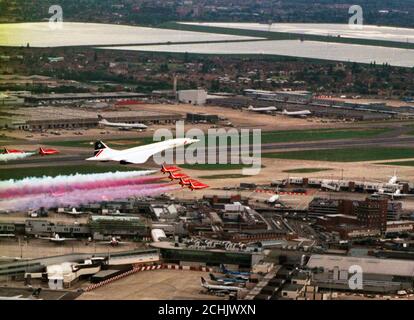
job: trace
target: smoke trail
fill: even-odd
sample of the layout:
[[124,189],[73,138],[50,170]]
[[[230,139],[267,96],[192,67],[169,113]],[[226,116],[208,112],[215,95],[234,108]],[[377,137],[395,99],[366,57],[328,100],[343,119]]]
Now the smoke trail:
[[18,153],[4,154],[0,154],[0,162],[5,162],[22,159],[29,157],[35,154],[36,153],[31,152],[29,153]]
[[106,201],[110,201],[122,199],[160,194],[166,192],[170,192],[179,188],[177,185],[163,184],[151,184],[149,185],[137,185],[108,188],[103,188],[88,190],[76,190],[71,192],[65,193],[61,196],[50,196],[43,194],[33,195],[16,199],[3,201],[0,202],[0,210],[7,211],[15,211],[36,210],[42,208],[49,209],[59,207],[77,207],[81,205],[85,205],[91,203]]
[[14,198],[27,196],[31,195],[42,194],[59,194],[73,191],[78,190],[89,190],[103,188],[110,188],[131,185],[140,185],[145,184],[154,183],[162,179],[162,177],[146,177],[142,178],[136,177],[135,178],[121,179],[115,179],[92,181],[76,183],[52,185],[45,185],[25,186],[17,188],[11,188],[3,190],[0,190],[0,199]]
[[75,183],[92,182],[115,179],[121,179],[149,175],[157,172],[153,170],[147,170],[145,171],[138,171],[112,172],[89,174],[81,174],[77,173],[73,175],[64,175],[53,177],[43,176],[45,177],[30,177],[20,180],[16,180],[12,179],[4,181],[0,181],[0,191],[6,191],[6,189],[14,188],[37,187],[51,186],[68,185]]

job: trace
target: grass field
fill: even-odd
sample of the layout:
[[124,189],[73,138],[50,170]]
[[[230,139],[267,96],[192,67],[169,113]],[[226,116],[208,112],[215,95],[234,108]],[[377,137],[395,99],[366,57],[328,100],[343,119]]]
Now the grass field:
[[219,174],[217,175],[210,175],[202,176],[198,177],[201,179],[205,179],[207,180],[212,179],[210,180],[219,179],[234,179],[243,178],[247,177],[241,174]]
[[179,165],[179,166],[184,169],[197,170],[216,171],[214,170],[237,170],[245,168],[250,168],[251,166],[252,165],[236,164],[196,164],[192,165],[186,164]]
[[[108,146],[116,149],[117,148],[123,149],[146,144],[153,143],[152,137],[143,137],[141,138],[115,139],[109,139],[104,141]],[[72,147],[81,148],[93,148],[95,140],[74,140],[72,141],[59,141],[45,142],[44,144],[52,146]]]
[[390,128],[377,128],[373,129],[329,129],[307,130],[297,130],[283,131],[263,132],[262,135],[262,143],[264,144],[268,143],[289,142],[306,141],[329,140],[346,139],[367,138],[376,136],[390,131]]
[[56,176],[61,175],[70,175],[78,173],[82,174],[93,173],[99,173],[121,171],[125,171],[142,170],[134,167],[127,167],[119,165],[98,166],[94,165],[70,165],[68,166],[59,166],[37,167],[26,168],[12,169],[0,169],[0,180],[18,179],[22,179],[28,177]]
[[414,161],[399,161],[395,162],[391,162],[381,163],[377,163],[375,164],[381,165],[385,165],[402,166],[407,166],[411,167],[414,166]]
[[320,161],[343,162],[371,161],[380,160],[386,160],[410,158],[414,158],[414,148],[346,148],[344,149],[336,149],[295,151],[279,153],[270,153],[262,154],[262,157],[267,158],[291,159],[298,160],[311,160]]
[[282,172],[289,173],[312,173],[316,172],[329,171],[333,169],[327,168],[298,168],[300,169],[296,169],[286,170]]
[[[262,132],[261,137],[262,144],[290,142],[311,141],[331,140],[346,139],[353,139],[374,137],[390,131],[390,128],[359,129],[349,128],[351,129],[326,129],[304,130],[294,130],[274,131]],[[252,136],[250,136],[250,142],[252,142]]]
[[19,143],[24,142],[24,140],[13,138],[15,137],[3,136],[5,135],[0,135],[0,146],[3,147],[5,147],[1,144],[8,144],[12,143],[15,144]]

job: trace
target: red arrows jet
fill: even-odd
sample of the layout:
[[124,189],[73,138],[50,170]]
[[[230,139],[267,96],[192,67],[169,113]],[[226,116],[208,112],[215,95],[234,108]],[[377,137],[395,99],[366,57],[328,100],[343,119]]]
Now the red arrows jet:
[[58,154],[59,152],[58,150],[54,149],[47,149],[39,148],[39,155],[44,156]]
[[183,178],[189,178],[188,175],[187,175],[183,173],[176,173],[170,172],[169,174],[169,178],[172,182],[172,180],[177,180]]
[[168,166],[162,165],[161,171],[163,174],[168,173],[176,172],[182,170],[178,167],[174,166]]
[[24,151],[20,150],[10,149],[4,148],[4,150],[2,154],[18,154],[25,153]]
[[191,181],[191,179],[187,178],[180,178],[180,182],[179,183],[182,187],[189,186]]
[[192,191],[197,190],[206,189],[204,188],[209,188],[209,186],[196,180],[190,180],[190,184],[189,187]]

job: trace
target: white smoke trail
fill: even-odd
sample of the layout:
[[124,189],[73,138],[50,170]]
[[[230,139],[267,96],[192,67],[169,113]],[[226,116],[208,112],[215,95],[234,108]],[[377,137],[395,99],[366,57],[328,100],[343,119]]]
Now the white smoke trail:
[[36,187],[69,185],[74,183],[95,182],[105,180],[114,180],[149,175],[157,172],[153,170],[147,170],[145,171],[140,171],[110,172],[94,174],[85,174],[63,175],[54,177],[50,177],[46,176],[37,178],[35,177],[30,177],[20,180],[15,180],[13,179],[4,181],[0,181],[0,191],[12,188],[22,188],[29,187],[33,188]]
[[30,152],[26,152],[28,153],[18,153],[4,154],[0,154],[0,162],[5,162],[22,159],[29,157],[35,154],[36,153]]

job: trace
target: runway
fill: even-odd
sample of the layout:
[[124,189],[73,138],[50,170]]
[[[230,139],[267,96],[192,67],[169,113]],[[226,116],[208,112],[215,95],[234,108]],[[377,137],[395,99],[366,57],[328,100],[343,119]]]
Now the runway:
[[[274,143],[262,145],[261,149],[263,153],[276,152],[280,152],[296,150],[332,149],[347,148],[376,147],[393,147],[397,146],[410,147],[414,147],[414,136],[412,137],[391,137],[360,139],[334,140],[328,140],[309,142]],[[11,168],[35,166],[52,166],[68,164],[83,163],[88,163],[84,160],[92,155],[92,150],[86,152],[82,150],[83,151],[76,154],[66,155],[62,155],[51,157],[36,157],[19,160],[0,165],[0,168]],[[226,147],[216,148],[216,152],[223,152],[224,149],[231,153],[231,146],[224,146]],[[206,148],[204,152],[207,152],[214,149],[212,148]]]

